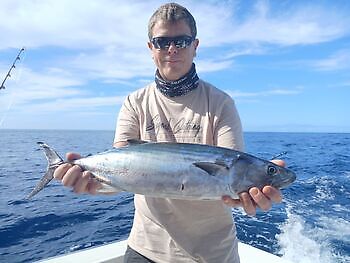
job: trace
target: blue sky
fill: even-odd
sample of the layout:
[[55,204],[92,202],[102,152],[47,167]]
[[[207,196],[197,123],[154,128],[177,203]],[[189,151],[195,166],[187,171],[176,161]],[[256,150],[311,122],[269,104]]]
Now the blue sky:
[[[310,1],[280,0],[262,1],[237,1],[177,1],[189,9],[196,19],[200,44],[195,61],[199,76],[231,95],[236,103],[245,131],[335,132],[350,132],[350,0]],[[114,130],[119,109],[126,95],[154,80],[155,68],[147,46],[147,22],[154,10],[165,1],[59,0],[33,1],[2,0],[0,12],[0,77],[2,81],[21,47],[27,48],[6,84],[6,89],[0,90],[0,129],[83,129]]]

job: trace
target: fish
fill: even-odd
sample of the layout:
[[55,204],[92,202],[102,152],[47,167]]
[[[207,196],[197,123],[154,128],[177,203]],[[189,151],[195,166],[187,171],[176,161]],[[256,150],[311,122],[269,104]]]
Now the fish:
[[264,188],[267,184],[279,189],[287,187],[296,180],[296,174],[291,170],[247,153],[226,148],[201,144],[162,142],[149,142],[134,140],[129,140],[127,146],[112,149],[71,161],[64,161],[53,148],[42,142],[37,142],[44,152],[48,162],[47,170],[45,174],[27,198],[31,198],[43,189],[52,180],[55,169],[60,165],[68,162],[74,165],[79,165],[83,171],[89,171],[102,185],[100,192],[116,193],[123,192],[129,192],[154,197],[190,200],[218,200],[225,196],[237,198],[240,193],[248,191],[252,187]]

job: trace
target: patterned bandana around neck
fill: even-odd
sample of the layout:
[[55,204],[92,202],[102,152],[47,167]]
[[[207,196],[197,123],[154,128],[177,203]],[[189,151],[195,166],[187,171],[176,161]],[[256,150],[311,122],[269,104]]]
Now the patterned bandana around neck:
[[160,75],[158,70],[156,71],[155,78],[156,86],[159,91],[163,94],[168,97],[173,97],[182,96],[197,88],[199,83],[199,78],[196,72],[195,66],[194,62],[190,70],[186,75],[179,79],[174,81],[167,81],[163,79]]

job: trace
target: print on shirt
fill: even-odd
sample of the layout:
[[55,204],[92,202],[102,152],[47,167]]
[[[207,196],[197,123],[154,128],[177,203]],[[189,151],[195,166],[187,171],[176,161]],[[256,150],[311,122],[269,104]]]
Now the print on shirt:
[[172,118],[168,120],[164,119],[161,119],[160,115],[155,115],[146,126],[146,133],[151,139],[155,139],[158,141],[169,139],[173,141],[182,142],[187,142],[189,141],[199,143],[201,142],[202,132],[202,127],[199,120],[197,121],[192,120],[190,121],[184,118],[174,119]]

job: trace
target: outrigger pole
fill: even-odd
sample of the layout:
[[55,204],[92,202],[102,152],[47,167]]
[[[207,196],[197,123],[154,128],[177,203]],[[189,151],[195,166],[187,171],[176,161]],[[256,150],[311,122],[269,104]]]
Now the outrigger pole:
[[21,49],[18,54],[9,70],[2,83],[1,82],[0,90],[3,89],[5,89],[5,86],[4,85],[6,81],[10,76],[11,78],[11,73],[12,69],[13,69],[17,66],[15,65],[18,60],[20,60],[20,57],[21,53],[26,49],[22,48]]

